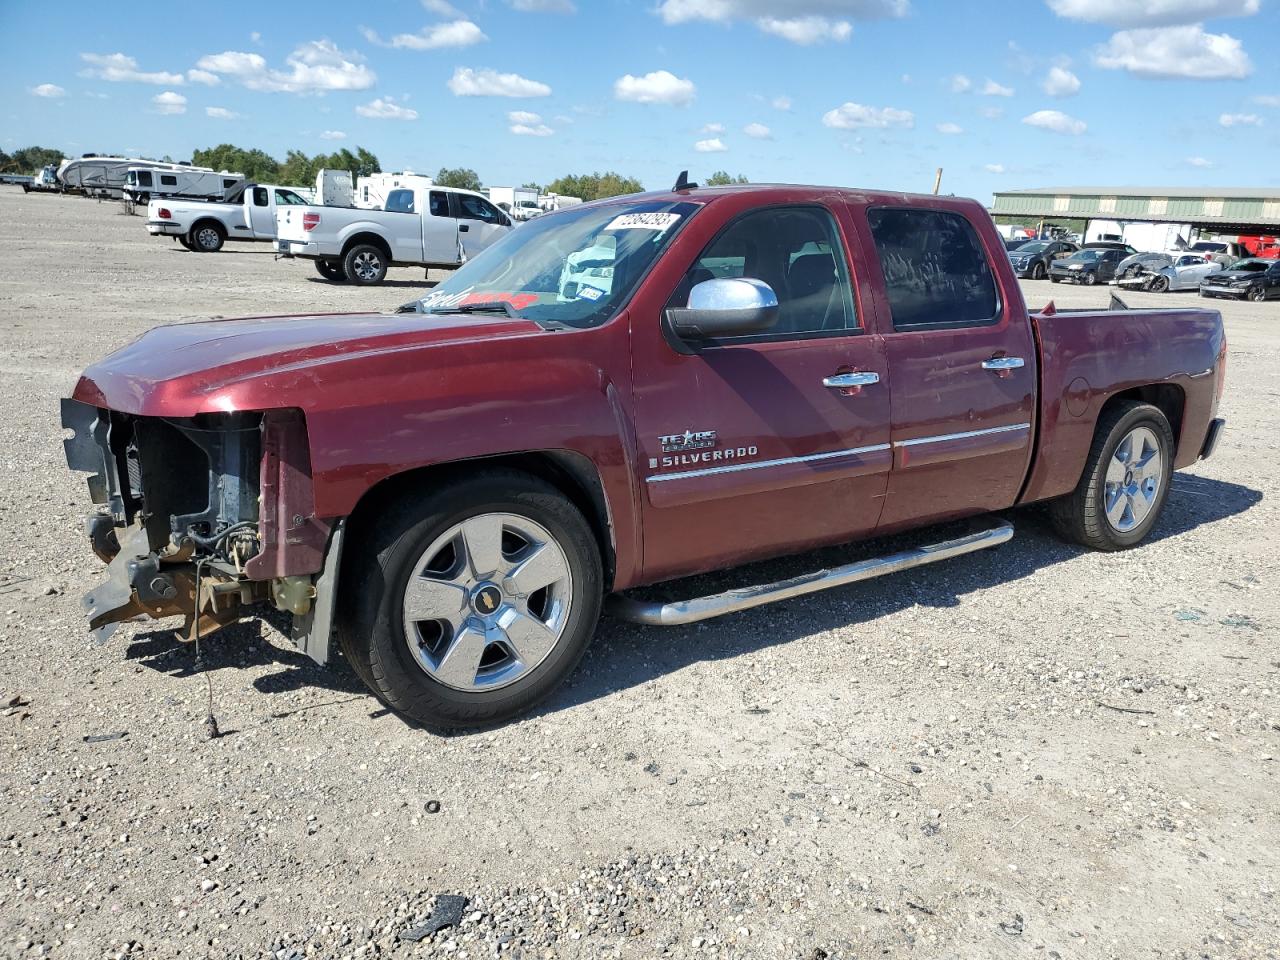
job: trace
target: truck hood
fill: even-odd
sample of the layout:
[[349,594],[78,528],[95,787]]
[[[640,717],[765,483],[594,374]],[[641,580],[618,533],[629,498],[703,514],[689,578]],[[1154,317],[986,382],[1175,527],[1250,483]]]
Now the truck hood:
[[[421,314],[324,314],[295,316],[266,316],[179,324],[157,327],[87,368],[72,394],[77,401],[136,415],[191,416],[201,413],[302,406],[295,395],[315,396],[315,388],[326,369],[340,363],[372,363],[401,368],[393,356],[455,345],[480,351],[493,339],[547,335],[537,324],[526,320],[475,315],[430,316]],[[404,364],[422,372],[422,365],[406,358]],[[309,389],[292,390],[302,383]]]

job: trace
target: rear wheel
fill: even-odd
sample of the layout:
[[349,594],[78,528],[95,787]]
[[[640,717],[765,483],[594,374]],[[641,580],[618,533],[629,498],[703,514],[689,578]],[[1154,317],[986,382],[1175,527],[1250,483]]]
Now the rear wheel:
[[194,225],[190,233],[189,238],[192,249],[198,252],[216,252],[221,249],[225,240],[225,235],[221,226],[212,222],[205,222]]
[[1059,535],[1097,550],[1112,551],[1130,548],[1145,538],[1155,524],[1167,498],[1172,475],[1174,440],[1168,420],[1156,406],[1129,400],[1111,407],[1100,420],[1084,472],[1074,492],[1050,505],[1051,515]]
[[315,266],[318,273],[327,280],[332,281],[346,281],[346,275],[341,262],[334,260],[322,260],[315,260]]
[[495,470],[434,486],[426,493],[397,501],[378,519],[354,562],[360,568],[351,589],[352,604],[339,631],[354,668],[390,707],[432,727],[472,726],[504,720],[530,708],[557,687],[579,662],[595,630],[602,597],[602,567],[595,538],[583,515],[551,484],[517,471]]
[[378,247],[366,244],[362,244],[353,247],[344,257],[343,266],[345,277],[352,282],[362,285],[372,285],[380,283],[385,278],[389,263],[386,256]]

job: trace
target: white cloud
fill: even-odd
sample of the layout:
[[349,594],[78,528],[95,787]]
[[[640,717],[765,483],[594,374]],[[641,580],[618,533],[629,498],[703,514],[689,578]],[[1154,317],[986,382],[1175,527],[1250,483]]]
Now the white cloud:
[[1246,126],[1261,126],[1263,123],[1262,118],[1255,114],[1250,114],[1238,113],[1232,114],[1224,113],[1219,116],[1219,124],[1223,127]]
[[914,116],[911,112],[890,107],[878,108],[847,101],[842,105],[825,113],[822,119],[823,124],[828,127],[840,129],[881,128],[897,127],[910,128],[914,127]]
[[996,106],[990,106],[981,108],[980,113],[984,118],[991,120],[1000,119],[1004,114],[1004,108]]
[[678,24],[698,20],[722,23],[727,23],[737,20],[755,20],[777,16],[783,7],[788,17],[797,18],[815,16],[844,16],[856,20],[903,17],[910,9],[909,0],[788,0],[784,3],[774,0],[661,0],[655,10],[667,24]]
[[198,69],[234,78],[247,88],[261,91],[305,94],[336,90],[365,90],[375,85],[376,75],[364,63],[359,54],[342,51],[328,39],[303,43],[286,58],[287,70],[270,69],[261,54],[231,51],[203,56],[195,63]]
[[513,9],[523,12],[539,12],[568,14],[576,12],[576,7],[572,0],[508,0]]
[[443,17],[450,17],[457,18],[462,16],[460,11],[446,0],[421,0],[421,4],[427,11]]
[[1113,27],[1166,26],[1198,23],[1208,19],[1256,14],[1260,8],[1260,0],[1048,0],[1048,5],[1058,16],[1082,21],[1106,24]]
[[209,106],[205,108],[205,115],[214,119],[234,120],[238,118],[240,114],[223,107]]
[[1012,97],[1015,93],[1014,89],[1000,84],[991,79],[987,79],[980,93],[984,96]]
[[972,81],[966,75],[960,74],[956,74],[949,78],[949,86],[951,91],[955,93],[961,93],[968,92],[972,87]]
[[209,86],[215,86],[220,84],[221,80],[216,74],[200,69],[192,69],[187,71],[186,77],[189,82],[202,84]]
[[1241,79],[1252,73],[1252,64],[1238,39],[1229,35],[1206,33],[1199,23],[1191,25],[1121,31],[1115,34],[1095,53],[1095,64],[1106,69],[1123,69],[1141,76],[1165,78],[1176,77],[1199,79]]
[[464,19],[431,25],[416,33],[403,33],[395,35],[384,42],[374,30],[364,27],[360,28],[362,34],[370,43],[399,49],[426,50],[465,47],[488,40],[487,36],[474,22]]
[[136,59],[118,52],[111,54],[80,53],[80,59],[90,65],[81,75],[113,82],[136,82],[163,85],[181,85],[184,81],[183,74],[160,71],[152,72],[139,71]]
[[756,21],[757,25],[761,30],[800,45],[810,45],[831,41],[841,42],[847,41],[852,34],[852,26],[848,21],[834,20],[819,16],[787,18],[764,17]]
[[250,34],[250,39],[252,43],[256,44],[260,44],[262,39],[262,34],[258,31],[252,31]]
[[984,170],[993,174],[1003,174],[1006,168],[1002,164],[996,163],[989,163],[984,165]]
[[358,115],[368,118],[412,121],[417,119],[419,115],[416,110],[396,103],[393,97],[388,96],[384,98],[377,98],[366,104],[357,105],[354,110]]
[[1257,95],[1252,98],[1254,103],[1268,107],[1280,107],[1280,95]]
[[1067,97],[1076,94],[1081,89],[1081,83],[1076,74],[1063,67],[1053,65],[1042,83],[1042,88],[1046,94],[1056,97]]
[[685,105],[691,102],[696,94],[696,88],[693,82],[685,78],[679,78],[665,70],[658,70],[642,76],[625,75],[616,81],[614,87],[615,97],[620,100],[644,103],[660,103],[674,105]]
[[59,98],[67,96],[64,88],[55,84],[49,83],[42,83],[30,89],[31,94],[38,97],[47,98]]
[[449,89],[457,96],[496,96],[516,98],[544,97],[551,94],[551,89],[547,84],[525,78],[515,73],[501,73],[487,68],[478,70],[458,66],[448,84]]
[[347,139],[347,134],[343,131],[337,130],[324,130],[319,135],[320,140],[335,141]]
[[1087,131],[1087,123],[1057,110],[1039,110],[1023,118],[1022,123],[1061,134],[1072,135],[1080,135]]
[[507,114],[510,125],[509,129],[512,134],[524,136],[547,137],[553,135],[555,131],[543,122],[543,118],[539,114],[527,111],[512,111]]
[[1198,168],[1208,168],[1214,166],[1213,161],[1199,156],[1194,156],[1186,159],[1186,163],[1190,166]]
[[705,125],[701,128],[700,133],[718,135],[726,132],[725,124],[713,122]]
[[774,109],[785,112],[790,111],[793,105],[792,99],[784,95],[780,95],[772,98],[770,104]]
[[750,138],[763,140],[772,139],[772,131],[768,126],[758,122],[751,122],[743,128],[743,132]]
[[697,141],[694,146],[695,151],[702,153],[726,152],[729,148],[718,138],[712,138]]
[[950,135],[958,135],[964,132],[963,128],[954,122],[944,122],[936,125],[937,131],[943,134]]
[[153,97],[152,102],[155,106],[155,112],[160,114],[173,115],[185,114],[186,110],[187,97],[173,91],[165,91]]

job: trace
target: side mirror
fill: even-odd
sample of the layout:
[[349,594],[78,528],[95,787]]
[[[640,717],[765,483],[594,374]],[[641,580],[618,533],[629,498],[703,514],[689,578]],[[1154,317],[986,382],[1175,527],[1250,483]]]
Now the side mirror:
[[670,331],[681,339],[695,341],[725,336],[746,335],[767,330],[776,323],[778,314],[778,299],[769,284],[755,278],[716,278],[697,283],[690,292],[687,306],[683,308],[670,308],[665,312]]

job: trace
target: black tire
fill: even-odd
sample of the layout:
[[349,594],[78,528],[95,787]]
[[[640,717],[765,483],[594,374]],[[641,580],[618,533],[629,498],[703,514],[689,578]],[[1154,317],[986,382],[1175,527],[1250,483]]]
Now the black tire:
[[1036,280],[1041,280],[1045,279],[1047,272],[1046,268],[1043,262],[1037,262],[1032,271],[1031,279]]
[[1060,283],[1062,278],[1056,276],[1050,275],[1050,281],[1055,284]]
[[[1063,538],[1100,551],[1116,551],[1130,548],[1141,542],[1155,525],[1166,502],[1172,479],[1174,439],[1167,417],[1156,406],[1136,401],[1125,401],[1108,408],[1100,419],[1082,477],[1073,493],[1050,503],[1050,515],[1057,531]],[[1129,531],[1118,530],[1106,516],[1106,471],[1119,446],[1129,433],[1140,426],[1148,428],[1157,438],[1161,463],[1161,480],[1148,514]]]
[[389,264],[386,254],[378,247],[368,244],[358,244],[347,252],[342,263],[344,274],[348,281],[360,285],[375,285],[382,282],[386,275]]
[[1164,276],[1159,276],[1154,279],[1150,288],[1152,292],[1162,293],[1169,291],[1170,283],[1168,277]]
[[[390,708],[429,727],[438,729],[477,726],[503,721],[531,708],[554,690],[576,667],[594,636],[603,594],[602,565],[596,539],[584,516],[551,484],[517,470],[496,469],[433,484],[426,492],[403,497],[390,503],[361,537],[349,565],[343,564],[351,579],[342,592],[352,600],[340,614],[339,638],[345,654],[358,674]],[[420,665],[409,647],[403,613],[406,586],[427,549],[453,527],[473,517],[490,513],[512,514],[533,521],[550,533],[566,558],[572,592],[568,615],[558,641],[537,665],[499,689],[464,691],[444,684]]]
[[226,238],[225,232],[221,225],[213,221],[202,221],[193,226],[188,236],[192,251],[205,253],[218,252],[222,247]]
[[1264,286],[1258,285],[1252,288],[1251,288],[1247,295],[1250,300],[1254,302],[1264,302],[1266,298],[1266,292]]
[[324,279],[335,282],[343,282],[347,279],[345,271],[341,263],[335,260],[315,260],[315,266],[317,271]]
[[1098,276],[1096,271],[1085,271],[1081,279],[1084,284],[1088,286],[1092,286],[1098,284]]

